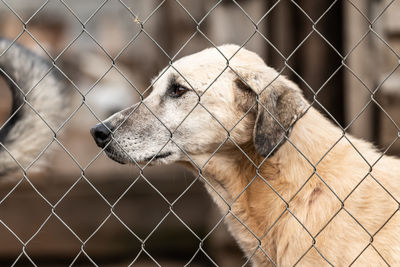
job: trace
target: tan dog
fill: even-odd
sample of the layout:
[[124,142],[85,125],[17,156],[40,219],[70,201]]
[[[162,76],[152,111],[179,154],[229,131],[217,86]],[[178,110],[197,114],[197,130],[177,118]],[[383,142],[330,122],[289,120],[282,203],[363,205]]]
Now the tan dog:
[[[342,266],[353,264],[361,266],[400,265],[400,216],[399,212],[400,188],[400,160],[389,156],[383,156],[370,144],[345,134],[307,103],[298,87],[264,63],[256,54],[233,45],[226,45],[221,47],[208,49],[181,59],[168,68],[164,69],[155,81],[152,93],[142,102],[111,117],[91,130],[98,145],[104,147],[108,156],[121,163],[145,163],[152,159],[151,164],[183,163],[203,178],[209,192],[223,214],[227,214],[226,221],[229,229],[251,262],[256,266],[290,266],[296,264],[303,266],[337,265]],[[113,138],[108,130],[113,131]]]

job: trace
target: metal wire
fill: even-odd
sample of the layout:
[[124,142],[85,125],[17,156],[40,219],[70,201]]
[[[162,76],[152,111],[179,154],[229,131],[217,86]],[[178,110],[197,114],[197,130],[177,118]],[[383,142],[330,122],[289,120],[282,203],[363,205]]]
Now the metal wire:
[[[399,64],[374,88],[370,88],[351,68],[347,63],[349,57],[364,40],[368,34],[372,34],[386,46],[396,58],[400,59],[399,55],[374,28],[376,23],[390,7],[395,0],[390,1],[374,19],[370,20],[351,0],[346,0],[363,18],[368,24],[368,29],[347,54],[342,54],[316,27],[332,8],[337,4],[338,0],[333,1],[323,13],[315,20],[294,0],[290,1],[312,25],[311,30],[287,57],[259,30],[260,25],[282,0],[275,1],[268,11],[257,21],[250,16],[238,1],[232,0],[233,4],[242,12],[252,25],[253,29],[237,51],[228,59],[200,27],[205,21],[223,1],[219,0],[199,19],[195,19],[182,1],[174,0],[178,6],[188,15],[195,25],[193,32],[174,55],[169,55],[145,27],[148,22],[165,4],[166,0],[161,1],[146,18],[138,22],[139,31],[132,37],[114,57],[106,50],[87,28],[88,23],[95,17],[110,0],[104,0],[85,21],[81,20],[65,0],[58,0],[80,25],[81,30],[56,57],[52,57],[27,26],[51,1],[46,1],[25,21],[6,0],[0,0],[22,24],[22,30],[12,42],[11,47],[25,32],[40,47],[53,64],[47,72],[25,95],[24,104],[29,106],[53,133],[53,138],[37,157],[25,168],[18,162],[4,145],[0,145],[16,161],[24,175],[9,192],[0,200],[0,204],[10,197],[23,181],[26,181],[50,209],[50,213],[31,236],[25,242],[1,219],[0,223],[21,243],[21,252],[11,266],[16,266],[21,257],[26,257],[32,265],[37,266],[36,262],[29,254],[27,250],[31,242],[45,226],[51,218],[57,219],[76,239],[81,245],[80,250],[69,265],[74,266],[79,257],[84,256],[95,266],[99,266],[86,250],[86,245],[108,220],[115,218],[141,245],[141,249],[128,266],[134,265],[143,253],[157,266],[162,266],[146,249],[145,244],[154,233],[163,223],[167,217],[173,216],[199,241],[199,246],[185,266],[190,265],[199,254],[203,254],[213,266],[219,265],[204,249],[204,243],[230,215],[259,243],[242,266],[248,265],[257,253],[262,253],[275,267],[278,263],[262,248],[262,241],[273,229],[285,213],[289,213],[309,236],[311,241],[308,247],[297,260],[296,265],[312,250],[316,251],[327,264],[334,266],[318,247],[316,239],[340,212],[345,212],[369,235],[370,241],[359,253],[351,264],[355,263],[365,250],[371,246],[387,265],[389,264],[373,244],[374,237],[391,219],[400,209],[396,209],[392,214],[376,232],[370,233],[345,206],[346,201],[368,177],[372,178],[400,207],[400,203],[393,195],[372,173],[373,168],[388,150],[400,137],[400,128],[376,99],[375,95],[390,76],[399,68]],[[285,70],[289,70],[314,94],[313,101],[304,113],[317,104],[341,129],[343,135],[328,149],[317,163],[313,164],[301,150],[285,135],[285,140],[290,143],[313,170],[311,174],[289,199],[285,199],[259,171],[267,157],[259,164],[255,163],[237,143],[229,135],[235,128],[251,111],[257,105],[273,116],[273,115],[258,99],[229,130],[199,100],[228,68],[234,72],[229,63],[242,48],[250,42],[255,36],[259,36],[283,59],[284,65],[278,72],[277,76],[265,87],[263,91],[279,77]],[[74,116],[80,110],[85,106],[100,123],[100,119],[86,100],[88,95],[112,69],[116,70],[140,96],[140,102],[125,119],[126,121],[141,104],[169,131],[170,137],[158,153],[170,142],[175,144],[198,170],[197,176],[174,201],[170,202],[158,188],[144,175],[144,171],[157,154],[144,166],[136,164],[140,172],[114,203],[109,202],[100,191],[86,176],[86,171],[105,150],[100,151],[85,167],[79,161],[56,136]],[[172,139],[174,133],[191,113],[189,112],[175,130],[171,131],[143,101],[145,93],[150,91],[157,78],[142,93],[114,62],[142,35],[150,39],[168,60],[169,64],[164,72],[171,68],[176,72],[193,88],[187,79],[172,65],[177,57],[195,36],[200,35],[225,58],[226,65],[202,94],[197,94],[198,102],[191,111],[201,106],[226,132],[226,137],[202,166],[198,165],[183,148]],[[30,93],[54,68],[63,75],[82,98],[80,105],[76,107],[58,129],[53,129],[26,98]],[[224,144],[230,141],[256,169],[256,174],[237,196],[230,200],[225,199],[204,175],[204,168]],[[34,165],[53,143],[57,143],[80,170],[80,175],[55,203],[50,202],[31,181],[27,174],[28,170]],[[167,212],[148,235],[142,238],[115,212],[115,208],[126,194],[139,180],[143,180],[169,207]],[[345,69],[355,77],[370,95],[370,99],[355,117],[350,121],[346,127],[342,127],[317,98],[319,94],[340,69]],[[370,163],[348,138],[347,131],[371,104],[375,104],[398,130],[399,134],[375,162]],[[110,209],[108,214],[91,234],[85,239],[81,238],[58,213],[57,208],[81,180],[87,183]],[[317,171],[317,167],[322,161],[341,140],[346,140],[369,167],[369,170],[354,188],[342,199]],[[198,235],[175,211],[175,206],[196,182],[201,180],[208,185],[226,205],[226,210],[209,232],[202,236]],[[58,61],[75,42],[84,35],[89,37],[107,57],[110,63],[104,73],[84,93],[60,67]],[[263,235],[259,236],[234,213],[232,207],[236,202],[255,181],[262,181],[286,206]],[[317,34],[341,59],[341,63],[319,88],[314,89],[290,66],[289,61],[313,34]],[[325,186],[339,203],[340,207],[317,233],[313,235],[291,209],[291,203],[310,181],[312,177],[317,177]],[[122,0],[118,0],[119,4],[131,14],[132,18],[137,19],[138,15]],[[17,113],[18,109],[6,123]],[[283,128],[275,117],[274,119]]]

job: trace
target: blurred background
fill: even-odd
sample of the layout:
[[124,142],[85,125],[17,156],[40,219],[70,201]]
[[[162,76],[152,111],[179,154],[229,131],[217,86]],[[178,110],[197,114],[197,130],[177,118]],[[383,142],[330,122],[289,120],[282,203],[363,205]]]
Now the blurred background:
[[[50,144],[58,149],[51,170],[38,174],[28,172],[28,176],[34,187],[20,176],[0,179],[0,232],[0,265],[32,265],[28,257],[38,266],[63,266],[73,263],[78,266],[102,265],[107,266],[124,266],[135,260],[136,266],[154,266],[156,261],[163,266],[180,266],[188,262],[195,266],[211,266],[213,261],[222,266],[240,266],[247,262],[220,220],[222,216],[215,208],[200,181],[179,166],[145,168],[142,172],[134,166],[122,166],[106,158],[95,145],[89,133],[90,127],[114,112],[140,101],[140,94],[147,94],[151,79],[170,61],[211,46],[227,43],[244,44],[246,48],[257,52],[266,62],[299,84],[309,101],[336,123],[355,136],[371,141],[388,154],[400,155],[399,134],[395,124],[400,125],[400,76],[399,65],[400,43],[400,2],[381,0],[356,1],[256,0],[229,1],[161,0],[93,0],[87,1],[1,0],[0,5],[0,36],[17,41],[56,63],[70,79],[71,109],[65,112],[73,115],[59,132],[59,142]],[[0,126],[10,116],[11,95],[4,81],[0,80]],[[145,249],[149,254],[143,253],[140,240],[145,240]],[[83,94],[87,105],[82,105]],[[172,211],[168,202],[174,202]],[[200,252],[200,239],[204,239]],[[56,205],[53,215],[51,205]],[[112,67],[112,59],[118,69]],[[22,254],[24,242],[26,254]]]

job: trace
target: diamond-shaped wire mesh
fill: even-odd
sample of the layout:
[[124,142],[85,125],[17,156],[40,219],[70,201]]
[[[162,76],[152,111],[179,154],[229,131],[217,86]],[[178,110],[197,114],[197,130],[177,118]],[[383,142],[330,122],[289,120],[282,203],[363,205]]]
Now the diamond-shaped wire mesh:
[[[1,88],[13,87],[15,91],[11,96],[1,91],[0,166],[0,252],[0,263],[13,266],[27,265],[40,266],[156,265],[177,266],[247,266],[253,263],[270,266],[315,265],[350,265],[364,263],[373,258],[375,264],[396,265],[398,259],[388,257],[390,249],[381,236],[394,228],[393,236],[398,236],[399,187],[389,183],[381,175],[390,175],[390,171],[376,172],[388,154],[399,154],[400,48],[400,24],[397,18],[400,6],[397,1],[297,1],[293,0],[205,1],[173,0],[146,1],[110,0],[77,1],[69,0],[23,1],[0,0],[0,36],[8,37],[9,41],[0,39]],[[137,103],[113,132],[142,110],[155,117],[155,124],[168,132],[169,138],[143,165],[132,158],[133,166],[123,167],[112,161],[90,140],[89,129],[114,113]],[[228,70],[246,80],[231,64],[245,48],[256,52],[278,72],[256,95],[255,99],[229,128],[203,99]],[[336,126],[336,132],[321,145],[317,157],[295,140],[261,100],[261,96],[285,75],[299,84],[309,103],[299,116],[299,121],[316,108]],[[163,74],[173,70],[196,93],[198,100],[173,130],[144,100]],[[202,109],[225,134],[223,140],[208,151],[208,157],[200,163],[173,137],[196,109]],[[239,125],[250,118],[257,108],[269,113],[286,134],[265,157],[256,157],[233,136]],[[211,46],[226,63],[220,70],[207,73],[213,79],[202,92],[198,93],[192,81],[175,63],[180,57]],[[234,192],[210,176],[208,170],[217,156],[229,144],[234,150],[241,168],[254,170],[248,178],[229,181],[236,184]],[[283,174],[297,178],[284,186],[271,178],[278,168],[264,172],[282,142],[291,148],[292,157],[305,172]],[[174,144],[194,170],[194,174],[176,166],[149,167],[169,143]],[[346,187],[328,175],[341,176],[340,160],[353,159],[355,171]],[[369,153],[364,142],[355,141],[350,133],[378,144],[382,153]],[[376,194],[380,204],[363,207],[359,200],[369,194]],[[225,55],[218,46],[224,43],[239,44],[232,56]],[[205,195],[204,186],[220,208],[218,213]],[[373,223],[360,215],[360,209],[377,217]],[[311,130],[311,139],[322,140],[324,133]],[[46,60],[39,60],[19,44],[41,55]],[[352,229],[352,233],[339,230],[344,222]],[[285,232],[294,233],[289,240],[282,240]],[[113,139],[119,150],[125,151],[125,146]],[[325,170],[330,165],[338,167],[331,174]],[[236,240],[244,251],[245,258],[234,244]],[[351,248],[344,240],[357,240]],[[25,117],[16,129],[10,126]],[[319,208],[318,201],[330,204]],[[161,75],[148,82],[161,69]],[[346,153],[337,150],[345,145]],[[234,240],[225,228],[227,223]],[[324,210],[324,214],[316,214],[315,210]],[[304,205],[309,205],[308,212],[304,213]],[[253,198],[257,193],[266,198]],[[337,235],[334,240],[330,234],[336,231]]]

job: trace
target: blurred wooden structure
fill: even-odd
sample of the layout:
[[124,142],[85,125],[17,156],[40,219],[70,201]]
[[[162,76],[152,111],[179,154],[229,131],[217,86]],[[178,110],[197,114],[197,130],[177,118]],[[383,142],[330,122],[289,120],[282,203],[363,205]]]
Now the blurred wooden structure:
[[[367,1],[357,2],[357,6],[346,2],[345,11],[345,25],[352,25],[352,27],[345,27],[345,54],[348,55],[345,60],[348,69],[345,74],[345,104],[346,126],[354,120],[354,122],[350,127],[350,132],[357,136],[373,142],[385,150],[390,147],[388,154],[400,154],[400,142],[395,139],[399,137],[400,115],[400,108],[398,104],[400,100],[400,71],[398,70],[400,62],[400,21],[398,15],[400,11],[400,2],[383,1]],[[371,93],[377,102],[371,102]],[[369,102],[371,103],[365,108]]]

